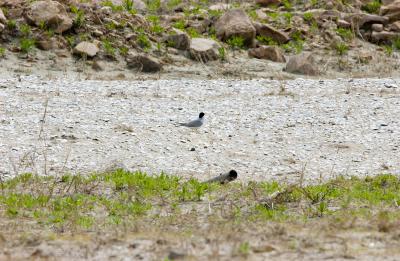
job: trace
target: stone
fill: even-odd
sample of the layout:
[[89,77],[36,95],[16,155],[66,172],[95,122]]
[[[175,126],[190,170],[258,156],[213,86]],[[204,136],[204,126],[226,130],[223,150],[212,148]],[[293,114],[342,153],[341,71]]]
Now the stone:
[[380,15],[388,18],[390,23],[391,22],[392,22],[400,20],[400,0],[397,0],[389,4],[381,6],[380,13]]
[[298,55],[297,55],[290,57],[290,58],[286,65],[285,71],[291,73],[309,75],[318,75],[318,68],[315,62],[314,57],[312,53],[303,53]]
[[219,54],[218,50],[220,46],[217,42],[211,39],[201,38],[192,38],[191,40],[189,52],[190,58],[191,58],[195,60],[200,61],[205,63],[212,60],[217,60],[218,58],[218,54]]
[[132,69],[136,69],[142,72],[147,72],[151,73],[160,71],[162,69],[162,65],[156,58],[146,55],[129,54],[126,58],[126,60],[128,68]]
[[393,23],[388,26],[389,30],[392,31],[396,32],[400,32],[400,21],[397,21]]
[[349,14],[344,17],[344,20],[348,22],[355,27],[358,26],[358,28],[369,27],[373,24],[377,23],[380,24],[387,24],[389,20],[389,18],[377,15],[368,14],[364,13],[351,13],[353,14]]
[[255,3],[261,6],[277,5],[278,5],[282,2],[279,0],[256,0]]
[[286,62],[286,60],[280,48],[276,46],[259,46],[261,47],[250,49],[249,48],[248,55],[251,57],[262,59],[270,60],[276,62],[282,63]]
[[348,22],[342,19],[338,19],[337,22],[337,26],[343,28],[351,28],[351,24]]
[[99,50],[98,46],[90,42],[82,41],[84,42],[80,42],[74,49],[74,53],[82,56],[93,57],[97,54]]
[[104,69],[104,65],[99,61],[93,61],[92,65],[92,69],[96,71],[103,71]]
[[0,9],[0,23],[5,24],[7,23],[7,19],[4,14],[1,8]]
[[400,37],[400,33],[395,32],[391,32],[387,31],[377,32],[373,31],[371,35],[371,41],[376,43],[383,42],[390,42],[395,39]]
[[39,49],[44,50],[49,50],[57,48],[57,42],[55,38],[51,38],[49,39],[44,38],[36,41],[36,44]]
[[255,12],[258,18],[262,20],[267,20],[269,18],[267,14],[262,10],[261,9],[257,9]]
[[256,29],[257,35],[259,35],[272,38],[275,41],[280,44],[284,44],[288,42],[290,40],[289,36],[285,33],[278,30],[266,24],[258,23],[256,23],[255,21],[254,26]]
[[190,46],[190,38],[187,33],[184,32],[178,29],[173,28],[172,30],[172,34],[169,35],[165,37],[164,42],[167,42],[168,46],[181,50],[188,50]]
[[1,32],[5,29],[5,25],[1,23],[0,24],[0,32]]
[[217,4],[211,5],[209,8],[209,10],[216,11],[226,11],[230,9],[232,5],[223,3],[219,3]]
[[371,29],[376,32],[382,32],[383,30],[383,25],[381,24],[372,24]]
[[68,15],[63,5],[55,1],[38,1],[32,3],[29,7],[26,13],[26,17],[29,22],[38,26],[44,22],[48,27],[53,28],[56,33],[62,33],[67,30],[68,30],[72,27],[73,23],[72,19]]
[[219,20],[215,23],[216,35],[220,40],[225,41],[229,39],[234,36],[239,36],[243,38],[246,46],[251,46],[253,43],[256,34],[256,30],[244,10],[240,9],[233,9],[228,11],[218,19]]

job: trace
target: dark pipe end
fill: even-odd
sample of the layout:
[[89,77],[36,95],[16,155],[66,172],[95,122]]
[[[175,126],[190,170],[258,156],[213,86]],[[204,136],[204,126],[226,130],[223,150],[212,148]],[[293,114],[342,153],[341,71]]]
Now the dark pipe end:
[[229,176],[230,180],[232,180],[236,179],[238,175],[236,171],[234,170],[230,170],[229,172]]

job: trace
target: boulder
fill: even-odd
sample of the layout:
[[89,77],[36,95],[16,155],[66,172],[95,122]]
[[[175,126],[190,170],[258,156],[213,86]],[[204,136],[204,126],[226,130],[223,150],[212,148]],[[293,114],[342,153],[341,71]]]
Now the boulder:
[[4,14],[1,8],[0,9],[0,23],[5,24],[7,23],[7,19]]
[[345,20],[355,27],[361,28],[365,27],[369,28],[373,24],[386,24],[389,22],[389,18],[377,15],[368,14],[364,13],[353,13],[345,16],[344,19]]
[[228,11],[218,19],[218,20],[215,24],[216,33],[218,38],[223,41],[227,40],[234,36],[239,36],[243,38],[245,45],[250,46],[252,45],[256,34],[256,30],[244,10],[240,9],[233,9]]
[[266,20],[268,19],[268,15],[261,9],[257,9],[255,12],[258,18],[262,20]]
[[56,33],[61,33],[71,28],[73,23],[72,19],[68,15],[63,5],[55,1],[38,1],[32,3],[29,7],[26,13],[26,17],[29,22],[38,26],[44,22],[47,26],[54,29]]
[[396,32],[400,32],[400,21],[397,21],[393,23],[388,26],[389,30],[392,31]]
[[207,62],[211,60],[217,60],[218,58],[218,54],[219,54],[218,50],[220,46],[217,42],[211,39],[201,38],[192,38],[191,40],[189,52],[191,58],[195,60],[203,62]]
[[84,42],[80,42],[74,49],[74,53],[82,56],[93,57],[97,54],[99,50],[98,46],[94,44],[89,42],[83,41]]
[[400,37],[400,33],[394,32],[385,31],[379,32],[373,31],[371,35],[371,41],[377,43],[382,42],[386,42],[386,43],[390,42],[395,39]]
[[54,38],[41,38],[36,41],[36,45],[39,49],[43,50],[47,50],[56,49],[57,47],[57,40]]
[[187,33],[184,32],[180,30],[174,28],[172,32],[173,33],[169,35],[164,38],[164,42],[167,42],[168,46],[170,46],[180,50],[188,50],[190,46],[190,39]]
[[382,32],[383,30],[383,25],[381,24],[372,24],[371,29],[374,31],[378,32]]
[[288,35],[287,34],[276,29],[271,26],[265,24],[259,23],[254,23],[254,27],[256,28],[257,35],[259,35],[272,38],[275,41],[280,44],[282,44],[287,43],[290,39]]
[[286,62],[286,60],[282,52],[279,47],[275,46],[259,46],[261,47],[250,49],[249,48],[248,54],[251,58],[252,57],[260,59],[264,59],[282,63]]
[[279,0],[256,0],[255,3],[261,6],[277,5],[279,5],[281,1]]
[[388,18],[390,22],[392,22],[400,20],[400,0],[397,0],[387,5],[385,5],[381,6],[380,13],[380,15]]
[[318,72],[318,67],[315,62],[314,57],[312,53],[303,53],[298,55],[292,56],[289,60],[286,65],[285,71],[291,73],[309,75],[318,75],[319,71]]
[[156,58],[146,55],[129,54],[126,58],[126,60],[128,68],[138,70],[142,72],[147,72],[151,73],[160,71],[162,69],[162,65]]

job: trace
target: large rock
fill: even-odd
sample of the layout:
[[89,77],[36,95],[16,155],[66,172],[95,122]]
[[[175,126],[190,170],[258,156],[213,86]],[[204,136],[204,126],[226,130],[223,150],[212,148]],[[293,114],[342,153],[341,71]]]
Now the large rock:
[[272,38],[275,41],[280,44],[282,44],[287,43],[290,39],[288,35],[287,34],[276,29],[271,26],[265,24],[259,23],[254,23],[254,27],[256,28],[257,35],[259,35]]
[[30,5],[26,14],[28,21],[38,26],[44,22],[47,26],[54,29],[56,33],[61,33],[71,28],[73,23],[72,19],[68,15],[63,5],[55,1],[38,1],[34,2]]
[[165,37],[164,41],[170,46],[180,50],[188,50],[190,46],[190,39],[187,33],[177,29],[173,29],[173,33]]
[[0,9],[0,23],[6,24],[7,23],[7,19],[4,14],[1,8]]
[[389,30],[392,31],[396,32],[400,32],[400,21],[397,21],[393,23],[388,26]]
[[138,70],[142,72],[150,72],[148,73],[156,72],[160,71],[162,69],[162,65],[156,58],[145,55],[144,55],[131,54],[126,57],[126,60],[128,68]]
[[279,5],[281,1],[282,0],[256,0],[255,3],[261,6],[277,5]]
[[256,31],[245,11],[241,9],[233,9],[228,11],[218,19],[218,20],[215,24],[216,33],[218,38],[223,41],[225,41],[234,36],[238,36],[242,37],[245,41],[245,45],[250,46],[252,45],[256,34]]
[[83,41],[84,42],[80,42],[74,49],[74,53],[82,56],[93,57],[97,54],[99,50],[98,46],[94,44],[89,42]]
[[400,20],[400,0],[397,0],[387,5],[381,6],[380,13],[380,15],[384,16],[388,18],[390,22],[392,22]]
[[348,14],[343,18],[353,26],[351,27],[365,28],[369,28],[374,24],[386,24],[389,22],[389,18],[377,15],[368,14],[364,13],[350,13],[352,14]]
[[211,39],[201,38],[192,38],[191,41],[189,52],[191,58],[198,61],[207,62],[211,60],[217,60],[218,58],[218,54],[219,54],[218,50],[220,46],[217,42]]
[[388,43],[400,37],[400,33],[394,32],[385,31],[377,32],[373,31],[371,35],[371,41],[377,43],[383,42]]
[[275,46],[259,46],[261,47],[250,49],[249,48],[248,54],[250,57],[254,57],[254,58],[271,60],[271,61],[283,63],[287,61],[286,60],[282,52],[279,47]]
[[303,53],[303,54],[292,56],[289,60],[286,66],[285,71],[291,73],[309,75],[318,75],[319,72],[312,53]]

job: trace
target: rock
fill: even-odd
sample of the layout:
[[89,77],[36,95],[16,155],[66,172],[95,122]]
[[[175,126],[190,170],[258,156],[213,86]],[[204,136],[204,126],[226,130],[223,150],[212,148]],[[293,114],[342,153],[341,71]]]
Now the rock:
[[351,26],[351,24],[344,20],[340,19],[338,19],[337,22],[337,26],[343,28],[350,28]]
[[282,44],[286,43],[290,40],[289,36],[285,33],[279,31],[271,26],[265,24],[259,23],[254,23],[254,27],[256,28],[257,35],[259,35],[272,38],[275,41],[280,44]]
[[201,38],[192,38],[191,40],[189,52],[191,58],[198,61],[207,62],[211,60],[217,60],[218,58],[218,50],[220,46],[217,42],[211,39]]
[[258,9],[255,11],[258,18],[262,20],[266,20],[268,19],[268,15],[261,9]]
[[1,23],[0,24],[0,32],[1,32],[5,29],[5,25]]
[[173,28],[172,34],[171,34],[166,37],[165,36],[164,42],[167,42],[168,46],[170,46],[180,50],[188,50],[190,46],[190,39],[187,33],[184,32],[180,30]]
[[78,54],[82,56],[93,57],[97,54],[99,50],[98,46],[94,44],[89,42],[83,41],[84,42],[80,42],[76,47],[75,45],[74,52],[76,54]]
[[103,64],[99,61],[93,61],[92,65],[92,69],[96,71],[103,71],[104,69],[104,68]]
[[394,32],[385,31],[379,32],[373,31],[371,35],[371,41],[376,43],[383,42],[390,42],[395,39],[399,37],[400,37],[400,33]]
[[209,10],[216,11],[225,11],[230,9],[232,5],[223,3],[219,3],[217,4],[211,5],[209,8]]
[[316,64],[312,53],[301,53],[303,54],[296,55],[291,57],[288,62],[286,66],[285,71],[291,73],[309,75],[318,75],[318,68]]
[[392,22],[400,20],[400,0],[397,0],[387,5],[385,5],[381,6],[380,13],[380,15],[385,17],[389,19],[389,22]]
[[4,14],[1,8],[0,9],[0,23],[5,24],[7,23],[7,19]]
[[378,32],[382,32],[383,30],[383,25],[381,24],[372,24],[371,29],[374,31]]
[[218,19],[218,20],[215,24],[215,26],[217,37],[223,41],[227,40],[234,36],[239,36],[245,39],[245,45],[250,46],[252,45],[256,34],[256,30],[244,10],[240,9],[233,9],[228,11]]
[[72,19],[68,15],[63,5],[55,1],[38,1],[34,2],[30,5],[26,14],[26,17],[29,22],[34,24],[37,26],[41,25],[43,22],[49,27],[54,29],[56,33],[61,33],[71,28],[73,23]]
[[378,24],[387,24],[389,20],[389,18],[376,15],[361,13],[353,13],[345,16],[344,19],[345,20],[351,24],[355,29],[357,25],[359,27],[357,28],[369,27],[373,24],[377,23]]
[[168,259],[171,260],[184,259],[186,255],[183,253],[172,250],[171,250],[169,254],[168,255]]
[[162,65],[156,58],[148,56],[149,55],[135,55],[129,54],[126,58],[126,60],[128,68],[132,69],[136,69],[142,72],[157,72],[161,70],[162,69]]
[[281,1],[279,0],[256,0],[255,3],[261,6],[277,5],[279,5]]
[[396,32],[400,32],[400,21],[397,21],[393,23],[388,26],[389,30],[392,31]]
[[44,50],[49,50],[57,48],[57,42],[55,38],[44,38],[36,41],[36,44],[39,49]]
[[287,61],[286,60],[282,52],[279,47],[275,46],[259,46],[261,47],[250,49],[249,48],[248,54],[250,57],[254,57],[254,58],[271,60],[271,61],[283,63]]

